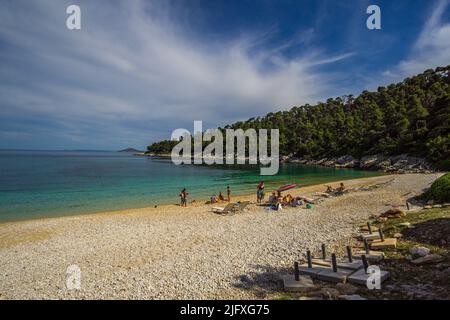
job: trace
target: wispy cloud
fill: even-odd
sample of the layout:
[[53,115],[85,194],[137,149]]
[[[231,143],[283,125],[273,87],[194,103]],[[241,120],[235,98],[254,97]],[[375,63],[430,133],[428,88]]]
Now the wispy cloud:
[[[333,86],[334,75],[320,72],[314,67],[350,58],[354,53],[333,56],[324,54],[322,48],[309,48],[310,54],[286,57],[282,52],[291,46],[304,44],[314,30],[306,30],[291,42],[270,47],[265,44],[265,37],[271,37],[265,32],[242,35],[233,40],[206,41],[183,30],[184,26],[171,19],[167,12],[170,8],[167,4],[141,1],[101,2],[81,1],[82,15],[82,31],[70,31],[65,28],[65,9],[69,1],[2,1],[0,13],[0,39],[8,50],[3,50],[0,68],[0,121],[26,114],[38,126],[41,119],[46,119],[42,126],[52,122],[57,126],[55,136],[66,136],[68,145],[102,146],[113,149],[115,144],[141,146],[153,139],[168,137],[171,129],[191,124],[194,119],[201,119],[211,126],[222,125],[228,122],[307,102],[314,102],[325,96]],[[3,135],[14,136],[13,128],[18,132],[26,130],[18,123]]]
[[421,72],[427,69],[450,64],[450,23],[446,23],[442,21],[443,15],[450,6],[450,0],[437,0],[435,4],[434,8],[412,48],[410,53],[405,59],[401,61],[394,68],[383,71],[383,75],[387,78],[387,81],[398,80]]

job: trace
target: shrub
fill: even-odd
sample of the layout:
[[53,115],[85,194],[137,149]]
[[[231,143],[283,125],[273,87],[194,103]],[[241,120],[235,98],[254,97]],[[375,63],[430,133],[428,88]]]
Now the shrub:
[[439,178],[435,181],[433,183],[430,189],[423,194],[421,198],[425,200],[433,200],[437,202],[450,202],[450,172],[449,172]]

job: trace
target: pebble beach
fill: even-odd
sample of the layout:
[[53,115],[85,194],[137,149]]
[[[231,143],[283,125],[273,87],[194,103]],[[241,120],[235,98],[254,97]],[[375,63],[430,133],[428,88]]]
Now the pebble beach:
[[[395,206],[404,206],[407,199],[419,194],[441,174],[427,174],[409,174],[382,176],[344,181],[346,187],[354,190],[341,196],[323,199],[311,209],[299,208],[287,208],[281,211],[269,210],[257,205],[253,195],[240,197],[232,200],[251,200],[251,204],[246,211],[232,215],[219,215],[211,212],[211,206],[197,200],[186,208],[174,205],[91,214],[0,223],[0,299],[262,299],[276,298],[282,289],[281,276],[292,272],[293,261],[302,260],[307,249],[318,252],[322,242],[340,255],[344,244],[352,244],[352,237],[369,216],[379,214]],[[81,277],[80,288],[69,290],[66,285],[68,267],[74,265],[79,268]],[[326,189],[324,185],[316,185],[292,190],[292,194],[312,197]],[[339,183],[329,183],[336,188]],[[366,188],[378,184],[378,188]]]

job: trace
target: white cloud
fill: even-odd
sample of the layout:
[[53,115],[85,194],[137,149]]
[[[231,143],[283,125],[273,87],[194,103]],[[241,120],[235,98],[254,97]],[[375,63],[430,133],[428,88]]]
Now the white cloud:
[[450,65],[450,23],[442,23],[442,17],[446,9],[448,9],[450,2],[449,0],[439,0],[423,28],[408,57],[400,62],[392,69],[384,71],[383,74],[389,81],[396,80],[400,80],[406,77],[422,72],[427,69],[442,66]]
[[[0,101],[3,106],[0,116],[24,113],[59,123],[60,134],[72,134],[75,128],[86,128],[85,132],[76,130],[77,142],[89,143],[92,139],[92,129],[87,124],[95,125],[96,139],[108,136],[112,147],[113,140],[134,143],[139,136],[141,146],[151,139],[168,137],[171,130],[197,119],[205,120],[210,125],[219,125],[276,110],[318,100],[327,96],[333,85],[333,75],[319,72],[313,67],[350,58],[353,52],[329,57],[318,48],[309,48],[310,54],[286,58],[281,51],[292,45],[302,45],[314,30],[307,30],[294,41],[272,47],[265,47],[268,33],[242,35],[234,40],[207,41],[182,30],[186,25],[172,21],[166,13],[170,8],[139,1],[107,2],[81,2],[82,18],[82,31],[70,31],[65,28],[65,7],[71,3],[47,0],[36,2],[15,1],[3,3],[0,12],[0,39],[18,48],[3,54],[2,60],[10,63],[0,65]],[[150,125],[142,130],[144,122]]]

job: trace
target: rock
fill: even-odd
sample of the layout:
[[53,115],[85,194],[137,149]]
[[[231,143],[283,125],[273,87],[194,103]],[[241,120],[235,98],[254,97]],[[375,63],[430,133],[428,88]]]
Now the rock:
[[437,268],[441,270],[447,269],[450,268],[450,265],[446,263],[439,263],[436,265],[436,269]]
[[[378,170],[383,168],[383,166],[390,166],[391,162],[387,160],[384,156],[380,155],[368,155],[370,156],[365,156],[360,159],[359,166],[363,169]],[[385,162],[384,163],[384,164],[381,163]]]
[[426,205],[422,208],[425,209],[432,209],[432,205]]
[[437,205],[433,205],[432,208],[442,208],[442,205],[436,204]]
[[359,165],[359,161],[352,156],[350,155],[344,155],[346,156],[339,157],[335,162],[335,167],[346,168],[353,168]]
[[400,233],[396,233],[392,236],[395,238],[401,238],[404,236]]
[[321,295],[326,298],[329,299],[333,299],[339,296],[340,294],[340,293],[337,289],[325,287],[320,290]]
[[410,227],[411,225],[411,223],[409,222],[402,222],[404,223],[400,223],[399,226],[406,227]]
[[441,207],[447,208],[445,207],[450,207],[450,203],[445,203],[441,205],[443,206]]
[[352,295],[341,295],[340,294],[339,299],[346,300],[367,300],[367,299],[362,297],[359,295],[354,294]]
[[413,247],[411,248],[410,249],[410,253],[413,255],[423,257],[429,254],[431,250],[425,247]]
[[410,261],[414,260],[413,259],[412,255],[406,255],[405,258],[406,260]]
[[431,254],[411,261],[412,263],[416,265],[431,264],[441,262],[445,259],[441,256],[436,254]]
[[381,214],[381,217],[394,218],[403,216],[407,215],[400,209],[396,208],[392,208]]
[[303,296],[298,299],[300,300],[323,300],[321,299],[323,298],[314,296],[310,297]]
[[353,294],[357,292],[358,290],[359,289],[355,286],[351,284],[347,283],[339,283],[336,285],[336,289],[341,293],[347,295]]

